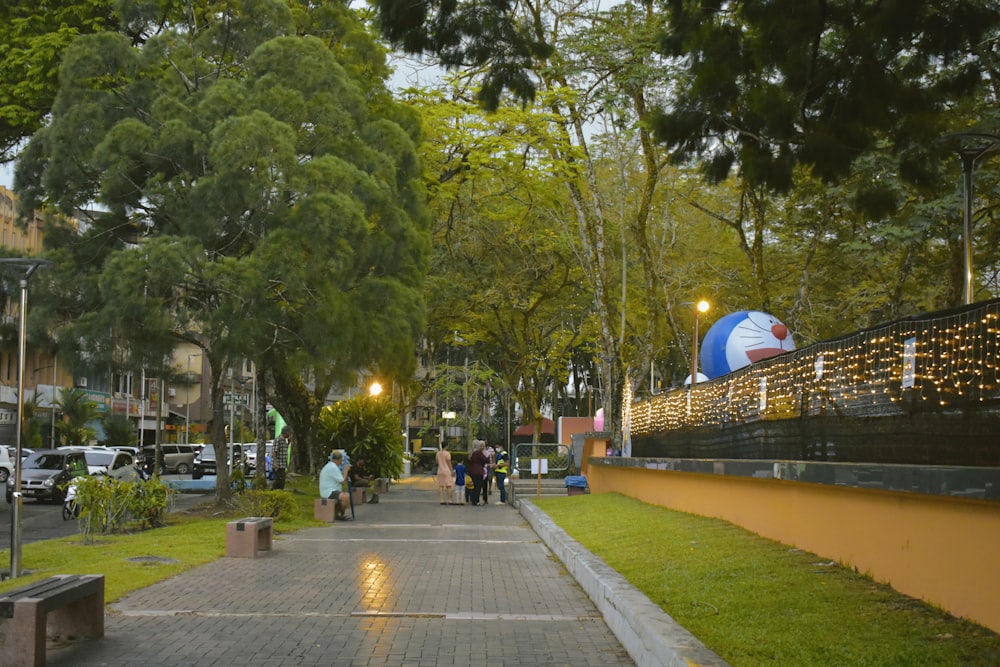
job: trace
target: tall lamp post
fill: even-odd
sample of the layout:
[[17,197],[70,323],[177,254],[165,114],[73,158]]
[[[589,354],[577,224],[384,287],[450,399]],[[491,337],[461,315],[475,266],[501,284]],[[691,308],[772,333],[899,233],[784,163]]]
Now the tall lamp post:
[[438,449],[440,449],[442,444],[446,443],[447,439],[450,434],[451,423],[457,416],[456,411],[450,410],[442,411],[441,417],[445,420],[445,432],[439,443]]
[[16,448],[14,479],[14,487],[11,506],[11,533],[10,578],[21,577],[21,533],[22,511],[21,477],[22,437],[24,410],[24,374],[26,351],[25,326],[26,318],[27,288],[29,279],[37,269],[53,266],[53,261],[36,258],[0,258],[0,271],[18,277],[20,289],[19,330],[19,344],[17,392],[18,415],[15,438]]
[[702,300],[696,303],[692,302],[686,302],[681,305],[690,305],[694,306],[694,324],[692,342],[691,370],[690,385],[693,386],[697,381],[697,370],[698,340],[699,318],[700,314],[705,313],[709,310],[710,306],[709,302]]
[[963,175],[963,194],[964,198],[963,217],[964,271],[963,297],[964,305],[973,303],[972,222],[973,174],[976,163],[979,159],[995,153],[1000,149],[1000,136],[981,132],[957,132],[945,135],[945,139],[954,141],[956,145],[955,151],[960,158]]
[[[404,416],[402,436],[404,445],[403,452],[403,472],[404,476],[409,477],[411,473],[411,463],[410,461],[408,424],[409,416],[408,411]],[[369,387],[369,393],[372,398],[377,397],[382,394],[383,388],[379,382],[373,381]],[[393,381],[391,393],[391,400],[395,401],[395,390],[396,386],[395,381]],[[403,402],[401,395],[401,403]]]
[[190,381],[192,377],[191,364],[191,360],[196,357],[201,358],[201,353],[193,353],[187,355],[187,365],[186,372],[189,381],[186,387],[186,394],[185,398],[186,404],[185,427],[185,444],[189,446],[190,442]]

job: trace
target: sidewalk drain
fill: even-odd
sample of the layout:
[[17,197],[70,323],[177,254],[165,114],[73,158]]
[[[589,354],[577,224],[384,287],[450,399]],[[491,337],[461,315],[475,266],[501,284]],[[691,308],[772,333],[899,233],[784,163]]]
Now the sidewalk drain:
[[126,560],[130,562],[143,563],[170,564],[175,564],[180,562],[174,559],[155,556],[141,556],[137,557],[127,558]]

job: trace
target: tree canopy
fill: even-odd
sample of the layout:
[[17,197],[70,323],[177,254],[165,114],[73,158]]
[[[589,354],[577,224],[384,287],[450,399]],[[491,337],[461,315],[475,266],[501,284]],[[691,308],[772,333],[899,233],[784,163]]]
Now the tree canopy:
[[996,74],[986,53],[995,52],[1000,6],[987,0],[966,0],[954,3],[772,0],[740,0],[725,2],[670,0],[666,3],[669,19],[661,41],[663,53],[686,62],[685,73],[674,98],[665,102],[654,126],[676,160],[699,158],[708,177],[716,182],[726,179],[735,163],[747,182],[786,192],[791,186],[795,165],[807,165],[817,177],[829,182],[846,176],[857,159],[884,138],[902,159],[901,172],[918,180],[928,180],[926,156],[947,126],[941,112],[974,95],[983,81]]
[[[282,2],[252,0],[228,5],[229,14],[212,21],[173,24],[135,46],[127,36],[112,31],[79,38],[66,51],[50,122],[31,138],[16,172],[25,213],[48,206],[66,215],[93,210],[83,231],[55,233],[61,274],[50,285],[66,316],[59,340],[80,350],[76,362],[168,373],[170,353],[179,342],[201,347],[212,371],[213,441],[224,444],[226,372],[248,357],[266,366],[278,385],[272,399],[304,445],[315,430],[322,398],[304,392],[305,377],[312,377],[315,392],[373,363],[412,370],[412,343],[422,324],[421,284],[426,228],[419,163],[414,146],[419,127],[411,113],[394,103],[380,81],[386,70],[360,61],[380,53],[377,48],[352,49],[337,40],[364,33],[353,14],[318,11],[305,21]],[[297,35],[297,23],[307,22],[314,36]],[[220,495],[229,486],[220,474]]]
[[42,126],[54,99],[58,84],[58,68],[64,51],[77,36],[117,28],[111,7],[114,3],[110,0],[84,0],[51,2],[42,6],[32,0],[5,0],[0,6],[0,162],[14,157],[16,146]]

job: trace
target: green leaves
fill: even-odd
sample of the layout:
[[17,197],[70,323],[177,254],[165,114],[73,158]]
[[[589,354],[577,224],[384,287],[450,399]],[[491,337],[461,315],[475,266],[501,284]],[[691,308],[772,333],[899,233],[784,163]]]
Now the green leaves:
[[56,430],[59,435],[60,442],[65,446],[85,446],[95,437],[96,431],[90,424],[98,418],[99,414],[96,405],[85,391],[69,388],[62,390],[59,398],[56,403],[63,414],[63,420],[56,424]]
[[655,125],[662,140],[675,152],[675,160],[700,159],[714,183],[724,178],[737,159],[743,176],[754,186],[760,185],[786,192],[791,186],[794,165],[808,165],[816,176],[828,182],[847,175],[854,161],[883,137],[889,137],[897,151],[938,135],[943,127],[941,114],[957,102],[968,99],[991,65],[980,56],[981,41],[1000,29],[1000,10],[990,3],[968,2],[943,10],[935,4],[848,2],[807,3],[784,1],[726,3],[710,8],[699,2],[671,2],[669,30],[662,42],[665,53],[688,61],[690,82],[659,115]]
[[403,446],[400,428],[400,417],[393,407],[388,397],[375,398],[363,395],[340,401],[323,409],[320,415],[318,443],[323,454],[328,454],[335,449],[342,449],[348,452],[352,464],[362,458],[365,462],[365,470],[375,477],[397,478],[402,472],[402,462]]
[[476,97],[487,110],[498,110],[504,91],[509,91],[518,99],[526,102],[534,99],[536,88],[530,72],[534,63],[549,56],[553,50],[529,24],[520,22],[514,13],[515,4],[505,0],[488,0],[484,2],[465,2],[429,0],[376,0],[375,7],[379,26],[383,35],[392,44],[410,54],[431,54],[437,57],[445,67],[486,66],[484,76]]
[[101,368],[170,372],[172,350],[180,343],[201,347],[211,368],[217,443],[222,441],[221,377],[226,368],[252,357],[285,383],[273,402],[295,418],[296,431],[308,438],[321,403],[303,405],[300,411],[284,409],[305,392],[301,376],[312,375],[316,392],[363,366],[412,370],[412,344],[424,316],[419,286],[428,241],[412,116],[395,105],[374,72],[387,72],[375,62],[362,67],[358,55],[337,41],[340,34],[373,59],[385,57],[353,12],[278,0],[240,0],[217,5],[196,3],[187,14],[164,13],[154,36],[148,6],[124,6],[132,38],[116,33],[83,36],[65,51],[61,84],[48,126],[32,138],[20,167],[29,212],[49,204],[65,212],[99,208],[83,233],[57,232],[50,237],[67,263],[66,282],[50,284],[68,321],[59,334],[81,346],[74,361]]

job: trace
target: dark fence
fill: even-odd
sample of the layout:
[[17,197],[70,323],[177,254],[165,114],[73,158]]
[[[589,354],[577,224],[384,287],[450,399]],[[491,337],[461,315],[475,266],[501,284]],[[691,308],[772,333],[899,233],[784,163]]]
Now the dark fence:
[[760,458],[988,466],[1000,466],[1000,299],[957,309],[900,320],[774,357],[715,380],[661,394],[637,403],[625,396],[624,419],[631,435],[633,456],[704,458]]

